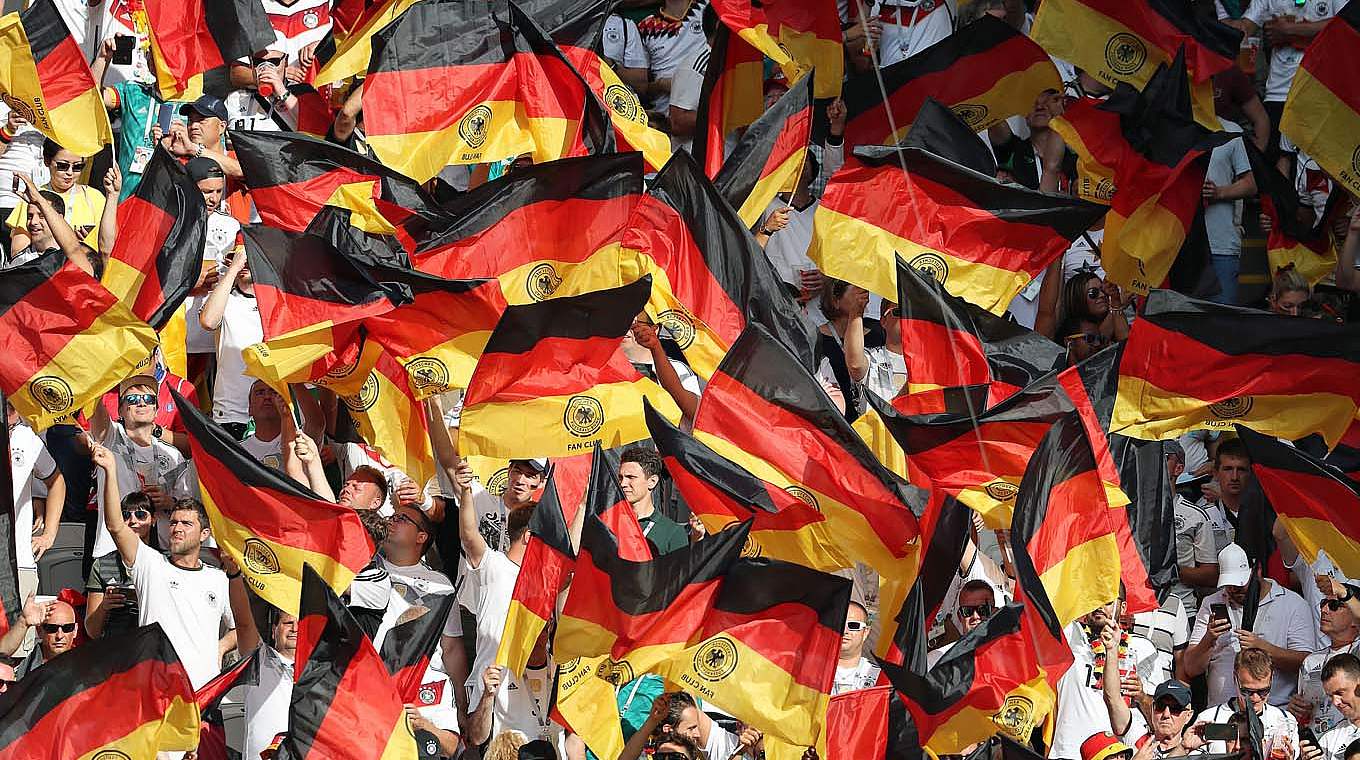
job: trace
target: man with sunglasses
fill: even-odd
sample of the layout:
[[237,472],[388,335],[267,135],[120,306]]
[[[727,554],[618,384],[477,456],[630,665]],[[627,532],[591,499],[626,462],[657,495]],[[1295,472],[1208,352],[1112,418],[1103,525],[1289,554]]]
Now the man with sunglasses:
[[1266,578],[1260,578],[1260,597],[1257,615],[1249,631],[1242,626],[1248,584],[1259,570],[1252,567],[1244,550],[1236,544],[1230,544],[1218,554],[1219,574],[1218,591],[1203,600],[1190,637],[1190,644],[1182,658],[1182,680],[1207,673],[1208,704],[1222,704],[1234,695],[1234,660],[1237,653],[1254,648],[1267,652],[1274,663],[1270,704],[1281,708],[1287,705],[1297,686],[1299,668],[1307,655],[1319,647],[1318,633],[1312,612],[1301,596]]
[[[85,623],[87,634],[93,638],[108,637],[128,633],[137,627],[138,608],[137,597],[127,570],[116,550],[97,558],[91,567],[86,584],[86,616]],[[145,545],[152,546],[152,530],[155,524],[151,501],[145,493],[133,492],[124,497],[121,505],[123,517],[129,527]]]
[[851,600],[847,613],[832,691],[833,695],[872,687],[887,682],[879,666],[872,658],[863,656],[869,630],[868,615],[866,608],[858,602]]
[[[1159,684],[1152,695],[1151,720],[1142,736],[1126,734],[1126,739],[1132,742],[1135,747],[1141,750],[1148,747],[1145,757],[1149,752],[1151,758],[1179,757],[1190,753],[1184,742],[1184,730],[1194,713],[1191,704],[1191,692],[1188,684],[1172,679]],[[1112,722],[1126,724],[1129,718],[1115,715],[1115,711],[1121,707],[1125,712],[1129,709],[1121,699],[1116,702],[1106,701],[1111,708]]]
[[75,609],[65,601],[52,600],[39,603],[34,595],[30,595],[13,627],[0,640],[0,655],[11,656],[19,644],[26,636],[29,629],[35,630],[37,645],[16,669],[17,677],[21,678],[44,663],[75,646],[78,630]]
[[[1284,747],[1287,759],[1296,760],[1299,755],[1298,722],[1289,714],[1269,702],[1273,691],[1272,680],[1277,674],[1277,665],[1266,650],[1255,648],[1243,648],[1232,661],[1236,693],[1222,703],[1201,712],[1196,718],[1190,732],[1194,737],[1203,738],[1203,726],[1210,723],[1229,723],[1234,716],[1249,708],[1259,717],[1264,731],[1264,744],[1276,748]],[[1229,750],[1223,741],[1207,741],[1207,751],[1211,754],[1224,754]],[[1192,737],[1189,742],[1198,749],[1198,743]]]
[[1354,654],[1360,650],[1360,622],[1347,604],[1346,597],[1354,597],[1355,589],[1347,585],[1342,596],[1322,597],[1318,603],[1320,615],[1320,632],[1329,640],[1329,645],[1307,656],[1299,671],[1297,692],[1290,700],[1288,708],[1302,724],[1307,726],[1319,737],[1345,721],[1345,717],[1334,703],[1327,698],[1324,691],[1322,675],[1327,662],[1342,654]]
[[[977,578],[965,582],[959,592],[952,616],[955,627],[961,637],[978,627],[998,609],[998,594],[989,581]],[[951,649],[955,641],[930,651],[927,656],[927,664],[932,667]]]
[[[153,375],[139,372],[118,383],[118,420],[113,420],[103,403],[96,404],[90,419],[90,441],[109,449],[119,461],[117,472],[119,494],[145,493],[151,499],[153,516],[166,519],[175,498],[198,494],[197,480],[193,467],[173,444],[173,433],[157,424],[159,384]],[[101,520],[97,522],[93,556],[100,557],[116,549],[113,538]],[[102,469],[96,472],[97,504],[104,510],[105,474]],[[111,505],[116,511],[119,505]]]

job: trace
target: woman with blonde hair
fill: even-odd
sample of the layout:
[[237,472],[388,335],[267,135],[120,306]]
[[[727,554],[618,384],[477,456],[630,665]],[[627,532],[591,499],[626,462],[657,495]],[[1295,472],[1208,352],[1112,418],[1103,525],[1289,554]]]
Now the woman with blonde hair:
[[528,742],[527,736],[518,731],[511,730],[502,732],[491,739],[484,755],[484,760],[518,760],[520,747]]
[[1311,298],[1312,292],[1308,281],[1291,266],[1278,271],[1273,280],[1271,291],[1267,298],[1270,311],[1278,315],[1299,316],[1301,307]]

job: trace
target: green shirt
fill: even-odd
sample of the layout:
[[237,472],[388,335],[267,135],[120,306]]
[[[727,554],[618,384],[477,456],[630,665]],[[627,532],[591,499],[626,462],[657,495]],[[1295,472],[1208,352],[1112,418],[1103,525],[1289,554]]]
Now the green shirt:
[[130,173],[129,168],[133,163],[138,147],[151,150],[154,146],[151,136],[151,124],[158,118],[161,101],[154,85],[146,85],[131,81],[125,81],[111,86],[118,98],[118,107],[110,114],[121,118],[121,128],[117,135],[116,152],[119,167],[123,180],[119,201],[125,199],[134,193],[142,178],[141,173]]
[[659,511],[654,511],[650,516],[638,519],[639,524],[648,542],[657,556],[666,554],[689,545],[688,534],[684,527],[667,517]]

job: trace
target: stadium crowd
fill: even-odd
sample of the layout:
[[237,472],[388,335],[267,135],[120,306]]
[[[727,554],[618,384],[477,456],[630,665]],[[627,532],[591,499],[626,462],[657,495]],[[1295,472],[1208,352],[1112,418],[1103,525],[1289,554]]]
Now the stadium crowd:
[[[261,220],[233,140],[246,131],[303,131],[308,98],[318,92],[335,107],[325,138],[368,156],[361,87],[306,90],[331,39],[333,0],[236,0],[269,22],[275,42],[228,67],[229,90],[180,102],[163,100],[140,2],[54,0],[115,124],[111,150],[83,156],[46,137],[7,96],[0,120],[0,285],[37,262],[63,260],[106,282],[115,245],[141,223],[134,206],[144,171],[164,150],[202,194],[206,230],[197,279],[184,303],[182,333],[161,332],[161,348],[76,417],[38,430],[11,404],[6,405],[14,510],[10,517],[18,603],[0,646],[0,739],[6,739],[25,711],[2,696],[82,650],[114,651],[149,624],[159,624],[195,691],[248,659],[254,675],[202,710],[203,722],[225,725],[227,751],[240,758],[331,757],[297,740],[299,681],[307,655],[300,617],[263,599],[246,565],[260,562],[237,524],[219,523],[229,492],[210,497],[195,425],[209,425],[284,482],[356,515],[377,553],[337,592],[352,620],[379,652],[401,626],[442,614],[404,715],[418,758],[596,758],[598,728],[566,719],[556,703],[577,663],[554,655],[555,618],[521,647],[528,659],[518,670],[503,661],[520,572],[546,573],[534,549],[557,457],[460,457],[463,389],[424,398],[407,428],[428,431],[432,470],[407,473],[355,423],[352,402],[323,383],[273,384],[252,374],[243,351],[267,340],[243,228]],[[1261,497],[1247,449],[1229,426],[1166,437],[1159,454],[1175,517],[1158,530],[1174,547],[1173,581],[1158,590],[1158,608],[1132,613],[1122,592],[1061,630],[1072,664],[1054,681],[1051,713],[1010,745],[972,742],[948,756],[1030,751],[1061,760],[1120,760],[1239,753],[1252,760],[1356,760],[1360,750],[1360,583],[1341,559],[1296,545],[1284,521],[1248,530],[1243,504]],[[1209,301],[1286,316],[1348,323],[1360,291],[1360,205],[1342,182],[1280,132],[1284,106],[1305,49],[1346,6],[1345,0],[1186,0],[1185,16],[1245,33],[1234,65],[1212,78],[1214,110],[1227,139],[1211,149],[1200,193]],[[936,349],[904,341],[904,310],[890,298],[821,272],[816,244],[822,195],[848,161],[847,121],[858,115],[848,97],[816,100],[809,148],[797,181],[763,208],[748,227],[789,303],[815,327],[815,379],[848,424],[918,386],[911,355]],[[598,51],[677,152],[693,150],[708,113],[706,78],[723,18],[706,0],[624,0],[606,16]],[[588,720],[618,723],[620,760],[778,756],[763,727],[694,685],[630,669],[612,671],[604,705],[592,704]],[[1081,233],[1010,301],[1001,318],[1048,341],[1067,367],[1128,339],[1148,298],[1105,278],[1103,218]],[[1015,0],[842,2],[838,8],[845,75],[873,75],[930,50],[986,15],[1028,35],[1040,3]],[[1075,197],[1080,160],[1070,134],[1050,126],[1076,102],[1111,97],[1111,84],[1055,56],[1062,88],[1041,91],[1030,110],[974,131],[1006,185]],[[922,566],[920,577],[949,587],[923,628],[928,666],[954,666],[951,648],[1015,601],[1019,581],[1011,532],[973,512],[958,567]],[[593,465],[607,468],[652,561],[709,544],[722,532],[687,506],[669,456],[647,440],[631,440]],[[829,697],[899,685],[874,655],[895,616],[875,570],[862,560],[836,572],[850,581]],[[680,429],[691,429],[714,380],[685,360],[674,329],[642,313],[615,349],[677,409]],[[1267,265],[1263,241],[1275,225],[1262,206],[1263,170],[1277,170],[1298,200],[1296,223],[1331,239],[1336,263],[1315,274]],[[423,186],[444,204],[527,169],[528,154],[485,163],[449,163]],[[792,86],[778,66],[764,62],[763,105],[772,109]],[[900,705],[893,705],[885,755],[912,758],[921,748],[899,740]],[[586,517],[563,502],[572,546],[580,549]],[[796,756],[856,757],[825,743],[798,747]],[[260,479],[242,475],[236,510],[249,509]],[[218,757],[205,747],[160,756]],[[378,757],[382,747],[357,747],[352,757]],[[198,424],[182,419],[190,403],[203,413]]]

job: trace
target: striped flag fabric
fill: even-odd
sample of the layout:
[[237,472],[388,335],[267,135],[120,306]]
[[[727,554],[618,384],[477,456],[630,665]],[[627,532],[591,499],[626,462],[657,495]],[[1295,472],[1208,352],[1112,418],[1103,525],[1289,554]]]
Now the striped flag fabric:
[[1299,63],[1285,103],[1279,129],[1302,151],[1307,153],[1329,174],[1353,194],[1360,194],[1360,88],[1352,75],[1360,57],[1360,6],[1345,5],[1312,40]]
[[158,146],[144,171],[136,192],[120,204],[117,211],[119,232],[113,248],[108,254],[102,283],[133,311],[134,315],[159,330],[165,327],[197,282],[204,265],[203,254],[207,231],[206,211],[202,195],[176,159]]
[[171,642],[157,622],[120,637],[118,647],[87,644],[67,651],[9,686],[4,699],[0,700],[0,755],[17,760],[50,760],[57,758],[154,758],[158,751],[187,751],[198,746],[201,719],[190,680]]
[[25,264],[6,270],[0,281],[0,350],[9,359],[0,364],[0,390],[26,420],[38,431],[67,418],[128,376],[159,342],[155,332],[105,287],[70,261],[60,251],[53,251]]
[[5,60],[0,66],[0,100],[45,135],[65,148],[82,156],[91,156],[112,142],[112,132],[99,85],[94,78],[84,53],[62,16],[54,0],[35,0],[26,9],[0,18],[0,50]]
[[188,436],[202,491],[202,498],[218,545],[239,565],[249,587],[265,601],[291,614],[296,614],[304,565],[309,565],[334,588],[343,591],[373,557],[374,547],[356,512],[324,500],[284,474],[262,464],[237,444],[231,435],[207,419],[196,407],[171,389],[171,393]]

